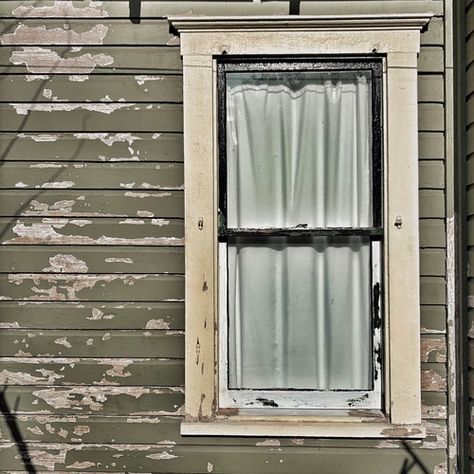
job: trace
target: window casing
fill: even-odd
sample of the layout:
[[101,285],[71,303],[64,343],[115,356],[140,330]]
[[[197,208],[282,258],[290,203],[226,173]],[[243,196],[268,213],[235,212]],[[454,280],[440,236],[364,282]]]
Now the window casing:
[[[331,409],[362,408],[382,410],[381,273],[383,236],[382,217],[382,155],[381,110],[383,58],[261,58],[257,59],[224,57],[217,62],[217,91],[219,138],[219,208],[218,212],[219,268],[219,383],[218,404],[220,408],[265,408],[275,410]],[[279,167],[285,170],[293,165],[290,175],[318,175],[332,166],[336,170],[328,176],[337,182],[319,198],[331,201],[321,216],[316,210],[314,187],[324,187],[324,180],[290,190],[285,190],[296,179],[286,175],[271,179]],[[335,282],[344,282],[349,268],[328,272],[324,268],[337,262],[358,265],[364,252],[369,280],[359,282],[358,267],[353,276],[352,295],[339,293]],[[257,215],[260,202],[270,200],[267,190],[251,189],[254,182],[257,188],[272,188],[285,178],[289,181],[282,185],[281,205],[286,209],[277,209],[267,202],[260,206],[269,211],[288,214],[289,225],[270,226],[268,220],[282,221],[282,216]],[[251,156],[244,172],[237,176],[235,161],[247,161],[231,150],[240,146],[236,142],[236,121],[243,135],[251,134],[255,150],[245,142],[243,155]],[[367,175],[360,179],[358,194],[369,195],[355,212],[355,219],[350,220],[350,211],[342,211],[343,216],[326,214],[341,214],[340,207],[351,210],[350,189],[358,185],[352,181],[365,171]],[[360,114],[370,124],[346,148],[337,143],[340,134],[353,135]],[[258,283],[271,279],[264,263],[284,265],[282,282]],[[232,80],[238,84],[232,91],[245,100],[242,110],[229,108]],[[358,154],[368,162],[352,176],[345,170],[337,175],[338,167],[351,168]],[[245,271],[239,261],[258,259],[262,252],[277,254]],[[287,209],[289,194],[305,194],[308,204]],[[320,294],[313,308],[313,290],[331,272],[334,277],[320,288]],[[305,272],[297,261],[313,255],[316,260]],[[347,130],[339,131],[337,121],[352,111],[355,116],[347,119]],[[275,127],[283,136],[283,144],[272,145]],[[228,288],[236,285],[242,289],[240,298]],[[293,127],[287,116],[300,112]],[[296,208],[305,207],[308,215],[297,216]],[[247,386],[250,378],[246,372],[253,372],[254,386]],[[248,107],[259,110],[253,121]],[[236,300],[239,311],[231,310],[230,302]],[[259,304],[266,286],[269,297]],[[353,110],[341,110],[352,102],[356,103]],[[257,156],[261,152],[273,155],[270,159]],[[280,129],[273,122],[288,120]],[[270,382],[273,389],[259,385],[263,381]],[[234,207],[243,208],[239,220]],[[306,156],[308,161],[302,166],[296,164]],[[327,225],[313,225],[320,220],[329,221]],[[314,140],[306,134],[316,134],[322,135]],[[238,196],[250,192],[253,199]],[[272,99],[280,94],[289,100]],[[239,272],[238,282],[230,275]],[[362,91],[357,95],[357,78]],[[281,118],[272,114],[282,109]],[[306,216],[312,223],[300,223]],[[325,307],[320,300],[332,300]],[[244,297],[254,289],[253,298]],[[350,98],[341,103],[343,93]],[[242,229],[237,220],[247,222]],[[245,90],[251,95],[246,104]],[[229,196],[227,189],[237,186]],[[228,216],[228,207],[232,207],[232,217]],[[277,332],[271,337],[265,337],[268,332]],[[265,171],[247,172],[263,167]],[[253,282],[245,284],[246,275]],[[326,114],[315,110],[324,107]],[[356,312],[357,303],[364,308]],[[316,147],[323,142],[322,151]],[[296,257],[293,263],[286,260]]]
[[[171,25],[180,33],[184,75],[185,213],[186,264],[186,335],[185,420],[180,427],[183,435],[223,435],[338,437],[423,437],[425,432],[421,424],[418,230],[417,55],[419,51],[419,32],[432,15],[424,13],[406,15],[306,17],[247,17],[243,18],[193,17],[170,18]],[[350,56],[382,60],[383,77],[382,81],[383,115],[382,145],[381,214],[383,233],[381,267],[383,323],[382,327],[383,343],[381,387],[383,398],[381,409],[353,407],[342,410],[333,408],[300,410],[292,408],[279,411],[267,406],[254,409],[219,406],[220,338],[223,332],[219,322],[219,247],[218,240],[219,176],[219,132],[217,64],[230,55],[248,58],[335,58],[342,61]]]

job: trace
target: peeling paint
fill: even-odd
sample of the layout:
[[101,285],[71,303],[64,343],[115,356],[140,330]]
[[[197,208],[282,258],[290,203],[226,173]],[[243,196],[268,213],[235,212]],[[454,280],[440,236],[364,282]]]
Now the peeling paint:
[[[30,224],[25,224],[19,219],[13,227],[12,232],[17,236],[3,241],[1,245],[12,244],[32,244],[43,243],[63,245],[128,245],[132,244],[137,245],[148,245],[181,246],[184,242],[184,238],[172,237],[150,237],[134,238],[101,236],[97,238],[80,235],[65,235],[58,232],[57,229],[61,229],[68,225],[76,225],[80,227],[87,225],[91,225],[92,221],[84,219],[45,218],[40,222],[34,222]],[[138,225],[142,225],[146,223],[142,220],[126,219],[118,222],[119,224]],[[155,225],[167,225],[170,221],[153,219]]]
[[105,54],[100,54],[92,55],[88,53],[79,56],[68,58],[61,58],[58,53],[50,49],[38,47],[23,47],[23,51],[13,51],[10,58],[10,62],[15,65],[25,65],[26,69],[31,73],[48,74],[48,73],[85,74],[91,73],[97,66],[104,67],[110,65],[114,62],[113,57]]
[[62,345],[68,348],[70,348],[73,346],[68,342],[66,337],[60,337],[62,338],[57,338],[54,342],[56,343],[54,344]]
[[168,451],[163,451],[163,452],[155,454],[151,454],[146,456],[148,458],[158,460],[168,460],[177,458],[179,456],[176,456],[167,452]]
[[49,258],[50,267],[45,267],[42,271],[46,272],[67,273],[87,273],[88,269],[87,263],[77,258],[73,255],[67,254],[58,254],[54,256]]
[[266,439],[263,441],[258,442],[257,441],[256,446],[266,446],[277,447],[281,446],[281,444],[279,440],[277,439]]
[[102,24],[98,24],[88,31],[80,33],[76,32],[70,28],[66,29],[58,28],[47,29],[44,25],[37,27],[29,27],[21,22],[16,28],[14,32],[5,34],[0,37],[0,42],[4,45],[31,44],[43,45],[62,44],[73,45],[71,44],[90,45],[102,45],[108,30],[108,27]]
[[18,115],[28,115],[29,112],[68,112],[80,109],[92,112],[102,113],[108,115],[118,110],[131,107],[136,104],[122,103],[11,103],[10,105],[13,107]]
[[147,322],[145,329],[149,329],[166,330],[170,329],[170,324],[162,319],[152,319]]
[[81,462],[77,461],[65,467],[68,469],[86,469],[97,466],[96,465],[96,463],[88,461]]
[[213,464],[209,462],[207,464],[207,471],[208,473],[212,473],[214,468]]
[[103,18],[109,16],[106,10],[97,7],[101,4],[98,2],[94,2],[88,6],[79,8],[75,7],[72,0],[54,0],[54,4],[49,6],[37,6],[33,5],[29,6],[25,6],[21,5],[14,9],[12,13],[14,17],[21,18],[41,18],[45,17],[52,18],[74,17],[78,18],[83,17],[98,17]]
[[36,142],[55,142],[59,139],[59,135],[53,134],[30,134],[20,133],[19,135],[18,133],[18,138],[23,138],[30,139]]
[[117,133],[113,134],[105,133],[75,133],[73,136],[78,139],[99,140],[103,143],[110,147],[117,142],[123,143],[127,143],[131,145],[138,140],[142,140],[142,138],[133,135],[129,133]]
[[90,79],[88,75],[69,75],[68,78],[69,81],[74,82],[84,82]]
[[134,77],[138,85],[143,86],[146,82],[153,81],[164,81],[165,77],[163,76],[154,76],[142,75],[138,75]]
[[109,257],[104,260],[107,263],[117,263],[132,264],[134,263],[132,259],[130,258],[123,258]]

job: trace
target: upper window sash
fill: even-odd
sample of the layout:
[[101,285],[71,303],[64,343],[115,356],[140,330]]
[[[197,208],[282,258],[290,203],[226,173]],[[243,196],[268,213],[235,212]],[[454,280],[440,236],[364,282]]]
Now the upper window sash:
[[[258,58],[232,57],[226,56],[219,59],[217,66],[218,139],[219,155],[219,205],[218,226],[219,240],[224,241],[229,235],[264,235],[275,234],[298,238],[303,234],[340,235],[340,233],[351,235],[381,235],[383,202],[382,176],[383,172],[382,165],[383,148],[382,139],[382,89],[383,57],[312,57],[290,58],[274,57]],[[307,72],[324,73],[353,72],[370,73],[370,114],[371,124],[370,133],[371,143],[369,152],[371,165],[371,226],[328,226],[316,227],[303,224],[279,227],[257,226],[252,228],[229,225],[228,218],[228,145],[228,76],[233,73],[254,73]]]

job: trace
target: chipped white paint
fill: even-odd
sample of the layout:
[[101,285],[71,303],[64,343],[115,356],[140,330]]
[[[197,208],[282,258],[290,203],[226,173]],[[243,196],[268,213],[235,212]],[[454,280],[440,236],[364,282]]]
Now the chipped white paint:
[[208,473],[212,473],[214,468],[213,464],[209,462],[207,464],[207,471]]
[[114,316],[112,315],[107,315],[97,308],[93,308],[92,311],[92,316],[90,317],[86,317],[86,319],[95,321],[105,319],[113,319]]
[[27,82],[30,82],[39,80],[43,81],[47,81],[49,80],[49,76],[47,75],[28,75],[28,74],[24,76],[24,77]]
[[172,193],[170,192],[149,193],[145,192],[140,192],[128,191],[124,193],[124,196],[129,197],[139,198],[140,199],[153,197],[158,198],[167,197],[172,195]]
[[264,440],[256,443],[256,446],[264,446],[279,447],[281,444],[279,440],[277,439],[266,439]]
[[[185,240],[177,237],[145,237],[141,238],[109,237],[103,235],[97,238],[80,235],[64,235],[55,230],[63,228],[68,224],[82,227],[93,223],[89,220],[75,219],[71,220],[65,219],[44,218],[41,222],[34,222],[30,224],[26,224],[19,220],[11,230],[17,236],[3,241],[1,245],[12,244],[30,244],[42,242],[42,243],[72,245],[127,245],[131,244],[140,245],[182,246]],[[141,220],[126,219],[118,223],[132,225],[142,225],[146,223]],[[160,225],[168,225],[164,223]]]
[[57,374],[51,371],[41,370],[36,369],[42,376],[37,376],[32,374],[20,372],[13,372],[7,369],[3,369],[0,373],[0,383],[4,384],[19,385],[33,385],[44,382],[48,383],[53,384],[58,380],[65,377],[63,375]]
[[71,348],[72,346],[69,342],[66,337],[61,337],[54,340],[55,344],[62,345],[66,347],[67,348]]
[[20,181],[15,184],[15,188],[26,188],[30,185],[24,183]]
[[152,225],[156,225],[162,227],[160,226],[165,226],[170,224],[170,221],[165,219],[151,219],[151,221],[150,221]]
[[86,345],[88,346],[92,346],[94,341],[93,338],[90,338],[86,340]]
[[30,139],[36,142],[56,142],[59,138],[59,136],[54,134],[30,134],[20,133],[19,135],[18,133],[18,138],[23,138]]
[[162,319],[152,319],[147,322],[145,329],[150,330],[150,329],[165,330],[169,330],[170,328],[170,324]]
[[37,47],[23,47],[22,51],[13,51],[10,57],[10,62],[16,65],[25,65],[28,72],[44,74],[53,73],[64,73],[77,75],[82,73],[87,74],[91,72],[98,66],[104,67],[112,64],[114,60],[112,56],[101,53],[101,54],[92,55],[89,53],[74,57],[66,58],[60,57],[57,52],[47,48]]
[[146,82],[153,81],[162,81],[166,78],[163,76],[156,76],[142,75],[138,75],[134,77],[136,78],[135,79],[138,84],[138,85],[143,86]]
[[51,204],[46,203],[42,203],[36,200],[31,200],[29,204],[29,209],[25,210],[23,214],[27,216],[30,215],[42,215],[46,213],[54,215],[57,214],[71,213],[75,202],[74,200],[63,200],[57,201]]
[[135,185],[135,182],[130,182],[132,183],[120,183],[120,187],[128,189],[132,189]]
[[16,322],[0,322],[0,329],[9,329],[20,328],[20,327],[19,323],[15,321]]
[[113,377],[118,377],[123,378],[131,376],[131,372],[124,370],[135,362],[131,359],[121,359],[119,360],[114,360],[112,363],[112,368],[106,371],[106,374]]
[[158,460],[168,460],[177,458],[179,456],[176,456],[167,452],[168,451],[162,451],[164,452],[153,454],[147,455],[146,457],[151,459]]
[[113,134],[105,133],[75,133],[73,136],[78,139],[99,140],[103,143],[110,147],[116,142],[123,143],[127,143],[131,145],[138,140],[142,140],[142,138],[135,136],[130,133],[117,133]]
[[46,169],[53,168],[66,168],[68,165],[58,163],[48,162],[43,162],[39,163],[34,163],[30,165],[30,168]]
[[50,267],[43,268],[42,272],[69,273],[87,273],[88,269],[86,262],[77,258],[73,255],[69,254],[58,254],[54,256],[49,258]]
[[69,75],[68,78],[69,81],[74,82],[84,82],[88,80],[90,76],[86,75]]
[[82,462],[77,461],[72,464],[66,466],[67,469],[88,469],[96,466],[96,463],[88,461],[84,461]]
[[133,259],[129,258],[125,258],[107,257],[109,258],[105,258],[105,262],[108,263],[115,263],[134,264]]
[[44,432],[37,426],[33,426],[35,427],[27,427],[27,430],[36,435],[44,435]]
[[51,89],[45,88],[43,91],[43,97],[48,98],[46,99],[51,99],[52,95],[52,91]]
[[0,37],[0,42],[4,45],[31,44],[43,45],[64,44],[70,45],[75,44],[102,45],[108,30],[107,26],[99,23],[89,30],[81,33],[78,33],[71,29],[55,28],[47,29],[44,25],[36,27],[30,27],[20,22],[14,32],[5,34]]
[[109,334],[108,332],[104,334],[102,338],[102,342],[103,340],[104,342],[110,340],[111,338],[110,332]]
[[40,186],[35,186],[36,188],[40,187],[43,188],[62,189],[66,189],[71,188],[75,186],[75,183],[72,181],[62,181],[58,182],[48,182],[44,183]]
[[108,16],[107,10],[98,8],[101,4],[98,2],[89,2],[89,6],[79,8],[75,7],[72,0],[55,0],[53,5],[37,6],[34,5],[26,6],[21,5],[14,9],[12,13],[15,18],[42,18],[47,17],[51,18],[76,17],[96,17],[103,18]]
[[85,425],[78,425],[74,427],[73,434],[79,436],[90,433],[90,427]]
[[27,115],[31,112],[70,112],[76,110],[86,110],[92,112],[97,112],[109,115],[118,110],[131,107],[135,104],[113,103],[105,103],[100,103],[12,103],[10,104],[15,110],[18,115]]

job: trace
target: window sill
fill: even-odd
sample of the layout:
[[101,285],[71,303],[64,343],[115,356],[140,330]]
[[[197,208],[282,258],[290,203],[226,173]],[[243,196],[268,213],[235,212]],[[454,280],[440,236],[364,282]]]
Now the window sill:
[[198,436],[258,436],[291,437],[340,438],[400,438],[421,439],[426,437],[426,429],[421,425],[394,425],[390,423],[350,421],[329,422],[287,421],[269,421],[257,422],[241,421],[225,419],[220,421],[206,422],[181,422],[181,435]]

